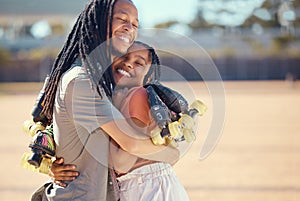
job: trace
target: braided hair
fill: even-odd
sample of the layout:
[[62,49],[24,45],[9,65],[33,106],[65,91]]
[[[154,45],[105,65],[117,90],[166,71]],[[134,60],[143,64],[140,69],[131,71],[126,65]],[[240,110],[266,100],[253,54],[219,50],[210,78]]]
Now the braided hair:
[[[91,0],[91,2],[87,4],[77,19],[62,49],[55,60],[50,75],[49,80],[45,88],[44,95],[42,115],[43,115],[48,119],[48,123],[52,122],[54,102],[59,81],[63,73],[70,69],[72,65],[77,58],[81,59],[82,63],[85,68],[93,86],[96,86],[98,92],[101,97],[100,86],[104,89],[107,96],[111,96],[113,86],[115,85],[111,70],[110,68],[102,69],[102,67],[106,67],[111,61],[110,51],[107,51],[109,47],[106,41],[107,37],[112,38],[112,24],[113,10],[116,0]],[[97,52],[98,56],[96,65],[89,57],[89,54],[102,43],[105,43],[105,48],[100,48],[100,52]]]
[[149,82],[151,83],[156,81],[159,80],[161,74],[160,65],[160,60],[156,52],[153,47],[152,47],[147,44],[140,41],[135,41],[134,44],[140,45],[145,47],[148,50],[151,57],[151,65],[149,70],[145,76],[143,81],[143,85],[149,84]]

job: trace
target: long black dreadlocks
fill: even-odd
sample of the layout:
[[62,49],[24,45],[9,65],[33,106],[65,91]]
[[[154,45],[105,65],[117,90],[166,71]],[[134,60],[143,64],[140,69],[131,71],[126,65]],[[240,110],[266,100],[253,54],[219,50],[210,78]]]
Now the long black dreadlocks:
[[[52,120],[54,101],[58,83],[63,73],[69,69],[74,61],[79,57],[82,61],[83,65],[86,69],[89,76],[94,86],[96,86],[99,94],[101,95],[98,87],[103,87],[106,93],[106,95],[111,96],[113,87],[115,85],[110,67],[103,71],[102,67],[106,67],[111,61],[110,51],[107,51],[108,46],[106,44],[104,48],[100,48],[100,53],[97,58],[98,58],[97,66],[91,60],[88,55],[98,46],[103,43],[106,43],[107,34],[111,39],[112,35],[111,31],[112,27],[113,10],[116,0],[91,0],[85,7],[77,19],[62,49],[58,55],[53,65],[48,84],[45,86],[45,98],[43,103],[44,105],[42,112],[51,124]],[[106,33],[108,29],[110,33]]]

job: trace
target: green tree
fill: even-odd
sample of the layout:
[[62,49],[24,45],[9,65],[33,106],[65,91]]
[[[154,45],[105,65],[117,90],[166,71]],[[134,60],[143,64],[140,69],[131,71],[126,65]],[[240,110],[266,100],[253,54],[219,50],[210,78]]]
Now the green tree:
[[[271,19],[269,20],[264,20],[254,15],[254,13],[250,16],[245,21],[241,26],[242,27],[251,27],[254,23],[258,23],[259,24],[263,27],[279,27],[281,26],[278,21],[277,12],[282,2],[281,0],[265,0],[262,5],[260,9],[264,9],[270,13],[271,15]],[[203,17],[202,11],[199,8],[193,20],[188,24],[192,29],[196,30],[202,28],[208,28],[216,25],[208,23]],[[293,6],[294,10],[300,10],[300,1],[298,0],[290,0],[292,6]],[[299,16],[293,23],[294,26],[300,26],[300,21]],[[200,5],[202,0],[198,0]]]

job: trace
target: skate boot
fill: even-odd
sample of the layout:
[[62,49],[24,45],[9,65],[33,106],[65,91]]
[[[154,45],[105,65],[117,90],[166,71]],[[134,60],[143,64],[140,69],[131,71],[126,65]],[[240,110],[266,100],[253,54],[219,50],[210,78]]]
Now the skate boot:
[[[51,160],[55,155],[55,143],[53,137],[53,130],[52,125],[48,126],[45,130],[37,132],[37,134],[33,136],[32,142],[31,142],[29,146],[31,149],[32,153],[30,154],[24,154],[21,161],[21,165],[26,168],[30,169],[27,165],[29,164],[35,168],[39,168],[40,169],[36,171],[44,172],[47,167],[51,166],[52,161]],[[28,164],[24,163],[26,161]]]
[[149,84],[145,86],[152,86],[156,93],[164,104],[168,107],[169,110],[173,111],[174,114],[172,116],[172,121],[175,121],[179,119],[179,114],[182,113],[186,113],[188,109],[188,103],[186,99],[180,94],[174,90],[171,89],[163,85],[158,82],[154,82],[153,84]]
[[40,91],[38,95],[32,111],[31,113],[33,121],[34,122],[40,122],[44,125],[50,125],[49,120],[42,112],[42,111],[44,107],[44,101],[45,95],[44,90],[48,82],[49,78],[48,76],[47,76],[44,82],[43,88]]
[[152,86],[148,86],[146,89],[148,94],[148,99],[150,107],[150,110],[151,114],[158,126],[158,128],[154,129],[151,133],[151,138],[152,142],[156,145],[162,145],[162,144],[166,145],[177,146],[176,142],[173,139],[173,137],[178,135],[179,130],[176,130],[176,128],[179,128],[176,123],[171,126],[171,134],[168,125],[172,122],[170,116],[171,118],[171,114],[168,108],[160,98],[155,91]]

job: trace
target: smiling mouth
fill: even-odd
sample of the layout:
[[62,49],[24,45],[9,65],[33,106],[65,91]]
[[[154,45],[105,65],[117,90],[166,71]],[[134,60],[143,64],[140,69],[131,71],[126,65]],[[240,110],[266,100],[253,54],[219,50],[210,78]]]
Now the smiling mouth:
[[130,39],[127,37],[121,36],[118,38],[127,43],[130,43]]
[[126,71],[122,69],[117,69],[117,72],[126,77],[130,78],[133,76],[129,75],[131,74]]

